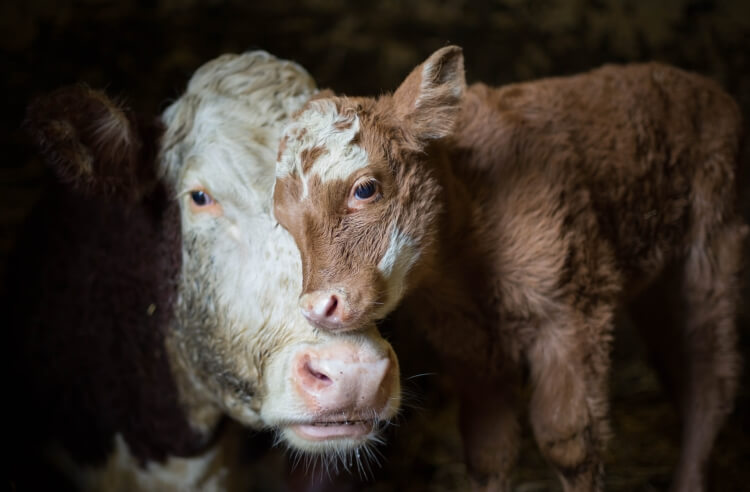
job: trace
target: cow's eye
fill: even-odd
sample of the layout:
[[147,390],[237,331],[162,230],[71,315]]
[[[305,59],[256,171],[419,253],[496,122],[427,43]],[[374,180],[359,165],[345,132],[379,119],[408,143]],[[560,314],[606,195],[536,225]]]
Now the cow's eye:
[[202,190],[195,190],[190,192],[191,199],[196,206],[201,207],[207,206],[213,204],[214,202],[213,198],[209,194]]
[[358,200],[366,200],[374,196],[377,191],[377,182],[370,180],[372,181],[367,181],[358,185],[355,190],[354,195]]
[[223,209],[219,203],[206,191],[199,188],[189,191],[190,200],[189,207],[193,213],[201,213],[199,214],[207,213],[214,216],[219,216],[223,214]]

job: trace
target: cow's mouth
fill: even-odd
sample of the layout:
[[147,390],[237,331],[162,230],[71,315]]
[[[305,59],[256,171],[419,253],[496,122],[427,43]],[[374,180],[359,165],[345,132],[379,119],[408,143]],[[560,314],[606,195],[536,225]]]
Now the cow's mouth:
[[290,426],[291,430],[301,438],[307,440],[327,440],[339,438],[361,438],[371,433],[375,426],[374,420],[344,420],[342,421],[318,421],[305,424],[295,424]]

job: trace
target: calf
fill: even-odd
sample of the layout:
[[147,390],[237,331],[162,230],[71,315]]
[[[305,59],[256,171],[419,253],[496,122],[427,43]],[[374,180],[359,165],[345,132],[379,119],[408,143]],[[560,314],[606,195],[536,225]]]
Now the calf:
[[607,379],[615,310],[629,307],[658,351],[665,384],[676,392],[683,416],[682,449],[673,487],[681,491],[701,490],[705,464],[719,427],[733,405],[739,363],[734,322],[742,239],[748,230],[735,211],[735,179],[741,117],[735,104],[713,81],[660,64],[603,67],[585,74],[493,88],[478,84],[465,88],[462,51],[452,45],[436,52],[413,71],[393,94],[371,99],[320,94],[305,105],[285,131],[278,156],[274,197],[276,219],[292,233],[302,254],[303,278],[300,306],[311,323],[331,332],[356,332],[395,310],[401,326],[416,325],[441,353],[462,397],[461,425],[466,459],[476,486],[504,490],[517,453],[519,381],[527,370],[533,388],[528,413],[541,452],[556,470],[565,490],[601,490],[603,478],[602,456],[608,437]]
[[[253,429],[273,429],[295,452],[345,458],[345,467],[377,438],[380,427],[399,409],[399,366],[390,345],[380,337],[372,323],[358,334],[332,335],[310,327],[296,305],[301,284],[300,257],[292,239],[271,217],[274,158],[283,122],[315,92],[314,82],[301,67],[259,51],[240,55],[225,55],[202,66],[192,78],[186,92],[166,110],[160,122],[141,119],[102,93],[82,87],[62,89],[33,103],[28,112],[27,128],[58,178],[37,208],[10,268],[8,309],[13,335],[16,418],[27,425],[15,427],[29,457],[41,449],[78,488],[104,490],[224,489],[244,486],[234,443],[222,424],[227,417]],[[13,478],[24,483],[37,467],[33,460],[30,468],[17,468]]]

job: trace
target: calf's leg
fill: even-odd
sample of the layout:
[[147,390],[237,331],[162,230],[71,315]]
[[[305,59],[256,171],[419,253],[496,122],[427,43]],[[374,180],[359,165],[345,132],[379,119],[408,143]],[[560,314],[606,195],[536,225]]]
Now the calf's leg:
[[608,305],[593,309],[587,317],[575,311],[565,320],[557,320],[541,325],[537,337],[527,350],[527,355],[532,377],[533,391],[530,403],[530,418],[535,437],[543,455],[556,470],[565,491],[597,491],[602,489],[603,469],[602,456],[609,432],[607,394],[607,380],[609,365],[610,340],[612,329],[612,312]]
[[684,297],[685,322],[683,339],[686,361],[682,407],[683,423],[681,454],[672,489],[681,492],[695,492],[703,490],[705,467],[714,441],[722,423],[731,410],[736,392],[740,361],[735,323],[736,308],[739,297],[738,274],[744,238],[748,228],[738,220],[716,228],[706,241],[701,241],[691,246],[685,264],[682,289]]

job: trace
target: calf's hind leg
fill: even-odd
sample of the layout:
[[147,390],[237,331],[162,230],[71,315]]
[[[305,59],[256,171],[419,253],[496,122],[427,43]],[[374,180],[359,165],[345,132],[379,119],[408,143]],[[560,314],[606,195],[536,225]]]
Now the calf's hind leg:
[[543,455],[556,470],[565,491],[597,491],[603,488],[603,469],[602,456],[609,433],[607,391],[612,314],[608,306],[593,309],[593,317],[575,313],[568,319],[541,326],[537,337],[527,351],[532,378],[533,390],[530,406],[530,418],[535,437]]
[[684,267],[682,290],[684,299],[685,321],[683,337],[686,363],[682,402],[683,426],[681,454],[672,490],[682,492],[703,491],[705,466],[720,426],[731,411],[736,390],[740,363],[735,322],[736,309],[739,296],[738,273],[740,267],[743,241],[748,227],[737,220],[716,229],[708,241],[693,245],[688,252]]

